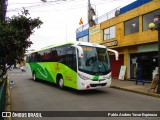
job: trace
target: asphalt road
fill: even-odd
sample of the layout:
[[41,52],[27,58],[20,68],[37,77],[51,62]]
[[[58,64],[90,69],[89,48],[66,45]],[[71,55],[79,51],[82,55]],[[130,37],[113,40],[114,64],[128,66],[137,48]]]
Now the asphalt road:
[[[32,77],[28,75],[24,72],[19,71],[21,70],[16,69],[16,70],[9,71],[10,80],[14,80],[14,84],[15,85],[11,86],[11,107],[12,111],[160,111],[160,99],[158,98],[142,95],[125,91],[123,91],[111,88],[104,88],[96,90],[83,91],[79,91],[68,88],[64,90],[59,89],[56,85],[46,82],[41,81],[37,82],[35,82],[30,78]],[[147,117],[52,117],[48,118],[39,118],[37,119],[44,120],[62,120],[60,119],[69,120],[89,120],[109,120],[126,120],[151,120],[159,120],[160,118],[154,117],[155,118]],[[30,120],[31,118],[11,118],[14,120]]]

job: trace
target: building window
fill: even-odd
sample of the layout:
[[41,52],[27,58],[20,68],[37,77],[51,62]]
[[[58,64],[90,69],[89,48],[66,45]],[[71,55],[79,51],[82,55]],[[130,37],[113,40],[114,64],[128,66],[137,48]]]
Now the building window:
[[134,18],[125,22],[124,25],[125,29],[124,27],[125,33],[125,35],[133,34],[139,32],[139,17],[135,17],[137,18]]
[[90,42],[88,40],[88,35],[86,36],[84,36],[80,38],[78,38],[78,41],[86,42]]
[[115,32],[116,34],[115,27],[116,26],[114,26],[104,29],[104,40],[106,40],[110,39],[115,38]]
[[148,25],[153,22],[154,17],[155,15],[159,15],[160,13],[160,9],[155,11],[154,11],[147,14],[143,15],[143,31],[148,30],[149,30],[149,29]]

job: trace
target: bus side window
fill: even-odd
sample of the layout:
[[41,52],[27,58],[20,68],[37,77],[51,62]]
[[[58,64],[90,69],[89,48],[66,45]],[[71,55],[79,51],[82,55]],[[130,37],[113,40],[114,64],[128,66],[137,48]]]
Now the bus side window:
[[58,60],[58,53],[56,49],[54,48],[55,49],[51,49],[50,52],[50,61],[53,62],[57,62]]
[[56,48],[58,55],[58,62],[63,63],[61,64],[66,64],[65,61],[66,63],[65,57],[66,59],[65,52],[66,54],[65,46],[61,46],[61,47]]
[[77,71],[77,67],[76,56],[76,49],[72,47],[73,48],[69,48],[66,52],[66,65],[75,71]]

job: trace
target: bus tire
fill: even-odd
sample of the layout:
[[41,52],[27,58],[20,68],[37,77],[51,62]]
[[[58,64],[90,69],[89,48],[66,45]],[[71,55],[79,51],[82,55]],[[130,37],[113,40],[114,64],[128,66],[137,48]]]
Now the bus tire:
[[59,88],[64,89],[64,81],[62,77],[63,76],[58,76],[57,80],[57,84]]
[[36,72],[34,70],[33,75],[33,79],[36,83],[37,79],[36,76]]

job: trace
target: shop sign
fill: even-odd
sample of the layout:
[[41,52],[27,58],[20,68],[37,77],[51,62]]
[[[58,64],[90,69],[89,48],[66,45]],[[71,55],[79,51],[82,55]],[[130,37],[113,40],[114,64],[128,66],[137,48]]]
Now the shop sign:
[[107,42],[106,45],[107,47],[116,46],[118,45],[118,41],[117,40],[113,40],[115,41]]
[[89,33],[90,37],[89,35],[90,41],[92,43],[100,43],[101,41],[101,39],[100,34],[101,36],[100,31],[100,24],[97,24],[99,25],[94,26],[89,29]]
[[137,52],[145,52],[158,51],[158,44],[148,44],[150,45],[146,45],[138,46],[137,48]]
[[117,79],[124,80],[126,70],[126,66],[121,66],[119,76],[119,78]]
[[100,34],[100,24],[99,24],[95,26],[94,26],[89,29],[89,35]]

